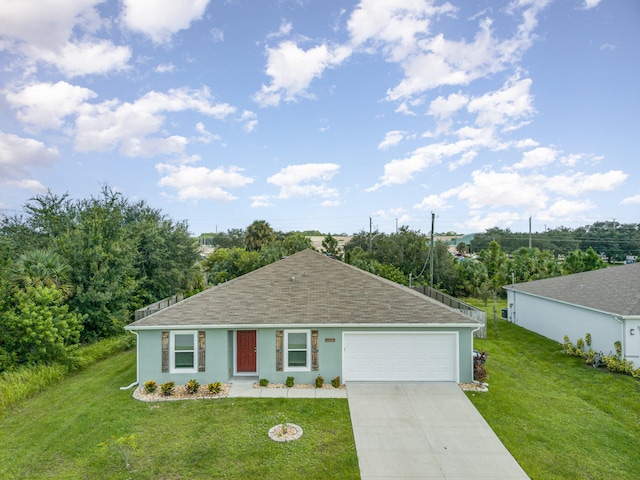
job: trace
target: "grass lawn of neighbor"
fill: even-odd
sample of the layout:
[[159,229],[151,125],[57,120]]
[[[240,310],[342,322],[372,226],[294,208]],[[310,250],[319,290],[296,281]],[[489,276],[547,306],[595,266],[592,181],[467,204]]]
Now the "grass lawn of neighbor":
[[[505,321],[493,322],[493,308],[491,301],[486,309],[488,321],[488,339],[475,339],[475,348],[489,352],[486,367],[489,373],[489,393],[466,393],[509,450],[532,479],[638,479],[640,472],[640,382],[630,377],[591,367],[581,359],[564,354],[560,344]],[[503,302],[497,308],[498,316],[507,303]],[[469,302],[483,308],[483,303]]]

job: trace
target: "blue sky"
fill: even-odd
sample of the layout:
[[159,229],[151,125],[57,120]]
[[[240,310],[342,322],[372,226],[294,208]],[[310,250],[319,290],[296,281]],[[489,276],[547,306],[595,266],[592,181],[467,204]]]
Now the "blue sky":
[[640,195],[638,152],[640,96],[640,2],[623,0],[431,1],[427,0],[297,1],[121,0],[0,0],[0,207],[6,215],[18,212],[29,198],[48,190],[80,199],[97,194],[105,183],[132,199],[142,199],[177,220],[187,220],[194,234],[245,227],[258,218],[283,231],[315,229],[332,233],[352,233],[369,228],[369,217],[380,231],[393,232],[397,224],[428,232],[435,212],[437,231],[478,232],[494,226],[527,232],[530,216],[534,231],[560,226],[574,227],[600,221],[639,223]]

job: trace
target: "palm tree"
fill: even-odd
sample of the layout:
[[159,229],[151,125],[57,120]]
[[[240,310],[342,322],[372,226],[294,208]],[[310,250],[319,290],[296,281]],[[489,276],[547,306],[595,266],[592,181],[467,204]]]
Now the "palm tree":
[[256,220],[247,228],[245,236],[245,246],[248,251],[260,251],[264,245],[265,246],[272,242],[275,238],[275,233],[272,227],[264,220]]
[[71,293],[70,275],[71,268],[60,255],[55,252],[44,249],[35,249],[21,255],[15,263],[13,271],[15,281],[22,288],[42,286],[58,288],[66,297]]

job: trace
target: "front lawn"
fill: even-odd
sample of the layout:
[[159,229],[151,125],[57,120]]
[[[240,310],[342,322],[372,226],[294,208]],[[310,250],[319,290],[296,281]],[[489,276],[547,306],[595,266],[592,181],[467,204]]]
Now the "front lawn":
[[[135,352],[129,351],[109,358],[21,403],[0,418],[0,478],[163,478],[182,479],[215,478],[243,479],[248,478],[360,478],[347,399],[239,399],[193,400],[147,404],[132,399],[130,391],[120,391],[119,387],[129,384],[135,376]],[[268,438],[267,430],[283,420],[301,425],[304,431],[302,438],[291,443],[276,443]],[[130,437],[134,448],[126,448],[120,452],[130,451],[130,471],[114,445],[103,447],[98,445]]]
[[611,373],[585,365],[581,359],[565,355],[559,344],[500,319],[494,329],[492,316],[488,314],[488,339],[475,339],[475,347],[489,353],[486,366],[490,376],[488,393],[467,393],[471,400],[530,477],[536,479],[637,479],[640,470],[640,382],[629,377]]

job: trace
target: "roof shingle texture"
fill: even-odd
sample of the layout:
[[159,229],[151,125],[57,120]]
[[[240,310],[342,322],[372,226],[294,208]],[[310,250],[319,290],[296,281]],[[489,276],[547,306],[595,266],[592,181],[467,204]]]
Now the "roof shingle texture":
[[631,316],[640,315],[640,263],[611,267],[604,269],[563,276],[506,286],[504,288],[526,293],[571,304],[623,316]]
[[127,328],[166,326],[280,325],[327,324],[465,324],[471,327],[480,326],[478,322],[413,290],[310,250],[305,250],[225,283],[211,288],[131,324]]

